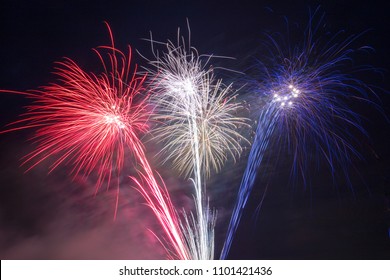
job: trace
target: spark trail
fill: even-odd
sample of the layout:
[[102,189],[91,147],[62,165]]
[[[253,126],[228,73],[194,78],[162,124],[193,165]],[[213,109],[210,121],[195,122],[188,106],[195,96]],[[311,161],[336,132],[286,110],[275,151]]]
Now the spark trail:
[[231,86],[224,86],[220,80],[216,80],[212,70],[206,67],[208,61],[202,63],[201,58],[193,47],[188,52],[184,43],[175,45],[169,41],[166,45],[167,51],[161,55],[155,54],[156,60],[149,62],[157,69],[156,72],[151,71],[154,76],[154,88],[155,94],[151,97],[157,109],[156,119],[160,120],[160,125],[155,129],[156,137],[165,144],[161,152],[165,157],[165,161],[172,160],[174,167],[186,177],[193,176],[192,181],[194,188],[195,213],[185,214],[185,222],[182,226],[186,236],[187,244],[189,244],[192,259],[214,259],[214,231],[216,212],[210,209],[206,192],[206,180],[214,170],[218,172],[230,155],[233,159],[240,154],[242,150],[240,143],[242,136],[236,131],[239,127],[245,125],[245,119],[233,116],[241,106],[233,101],[235,96],[230,96]]
[[115,210],[116,215],[119,196],[119,176],[122,172],[124,162],[127,154],[131,153],[138,165],[139,180],[133,177],[134,181],[163,228],[167,238],[160,238],[168,252],[170,258],[188,259],[189,256],[184,237],[181,232],[180,223],[164,184],[160,186],[146,158],[144,148],[138,136],[148,131],[148,121],[151,113],[147,103],[148,91],[144,85],[146,75],[137,75],[137,65],[132,72],[131,65],[131,47],[127,55],[115,48],[112,32],[107,23],[111,41],[111,46],[101,46],[94,50],[99,58],[104,70],[100,75],[85,72],[76,63],[69,59],[57,64],[56,71],[58,82],[44,87],[40,90],[30,92],[4,91],[23,95],[33,100],[33,104],[28,107],[28,112],[23,115],[21,120],[12,123],[10,128],[0,133],[30,128],[37,128],[34,139],[37,144],[37,149],[25,157],[23,164],[32,163],[29,170],[50,157],[57,157],[50,168],[50,172],[62,164],[69,164],[73,166],[72,172],[75,176],[79,174],[87,177],[92,174],[98,174],[96,185],[96,193],[105,181],[108,188],[113,178],[117,173],[117,198]]
[[[330,36],[319,36],[323,16],[313,25],[314,16],[318,16],[317,10],[312,16],[301,41],[295,44],[289,41],[286,45],[280,44],[277,38],[268,36],[270,43],[267,47],[271,52],[268,58],[264,59],[265,63],[258,62],[260,75],[251,88],[263,103],[254,140],[243,177],[240,185],[236,202],[228,228],[227,235],[221,255],[221,259],[226,259],[245,207],[251,192],[265,153],[270,146],[279,148],[286,147],[293,152],[292,175],[300,175],[306,184],[306,171],[310,162],[314,160],[319,164],[319,159],[324,159],[334,177],[337,170],[341,170],[348,182],[348,170],[351,155],[360,156],[354,146],[358,144],[355,137],[356,133],[367,135],[361,126],[359,116],[348,104],[352,101],[361,101],[372,104],[367,98],[369,93],[375,94],[372,89],[349,73],[372,70],[366,67],[359,68],[352,65],[352,55],[356,52],[351,48],[351,44],[358,36],[343,38],[340,32]],[[358,50],[364,50],[369,48],[363,47]]]

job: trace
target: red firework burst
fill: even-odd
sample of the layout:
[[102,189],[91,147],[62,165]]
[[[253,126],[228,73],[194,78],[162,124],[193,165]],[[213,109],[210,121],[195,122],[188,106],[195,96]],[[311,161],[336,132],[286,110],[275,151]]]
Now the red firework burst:
[[131,47],[126,55],[114,47],[113,37],[109,27],[112,46],[101,46],[94,50],[98,56],[104,69],[103,73],[99,75],[85,72],[75,62],[70,59],[57,63],[55,74],[58,78],[58,82],[45,86],[41,90],[29,92],[13,92],[25,95],[33,100],[32,105],[27,108],[28,112],[24,114],[22,119],[11,124],[14,127],[3,132],[34,127],[38,128],[33,139],[38,145],[35,151],[25,157],[23,164],[31,163],[30,169],[49,157],[56,155],[56,159],[50,168],[50,172],[63,162],[71,163],[73,167],[72,174],[81,174],[88,176],[95,170],[98,176],[96,185],[98,189],[104,181],[108,181],[108,186],[115,170],[119,173],[123,167],[126,150],[132,151],[135,144],[139,142],[138,135],[147,130],[148,112],[146,108],[144,81],[146,76],[136,76],[137,66],[131,72]]
[[[131,177],[160,223],[167,237],[162,239],[169,242],[174,250],[167,249],[170,256],[188,260],[189,256],[180,227],[179,220],[170,199],[169,194],[163,182],[159,185],[146,158],[144,148],[138,136],[148,130],[147,122],[150,114],[146,102],[148,94],[144,84],[147,75],[137,75],[137,65],[131,70],[131,50],[129,46],[128,56],[115,48],[111,29],[107,23],[111,41],[111,46],[101,46],[94,50],[99,58],[104,70],[103,74],[97,75],[86,72],[70,59],[57,63],[56,72],[59,81],[37,91],[25,92],[0,90],[1,91],[25,95],[33,100],[33,104],[28,107],[28,112],[24,114],[22,119],[11,124],[11,128],[1,132],[2,133],[29,128],[38,128],[33,138],[37,144],[36,150],[26,156],[23,163],[32,163],[28,170],[50,157],[57,156],[50,168],[50,172],[64,162],[72,164],[72,171],[73,175],[82,174],[88,177],[93,171],[99,175],[96,184],[97,191],[105,181],[108,187],[115,171],[119,176],[123,168],[126,152],[130,151],[141,168],[138,172],[141,180]],[[119,194],[119,179],[117,190],[117,209]]]

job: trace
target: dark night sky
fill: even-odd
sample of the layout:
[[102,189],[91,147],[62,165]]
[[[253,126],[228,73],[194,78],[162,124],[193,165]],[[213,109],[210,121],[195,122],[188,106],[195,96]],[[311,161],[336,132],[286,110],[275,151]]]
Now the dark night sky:
[[[140,39],[149,37],[149,31],[153,31],[153,37],[160,41],[175,40],[178,26],[185,30],[187,17],[190,21],[192,44],[201,53],[233,57],[237,60],[222,60],[217,63],[234,70],[243,71],[252,63],[257,55],[263,32],[285,32],[284,15],[291,24],[306,26],[309,8],[315,9],[320,2],[313,1],[105,1],[28,1],[0,0],[0,88],[24,91],[37,88],[52,81],[53,62],[69,57],[90,72],[98,61],[90,49],[110,42],[103,21],[110,22],[117,48],[124,49],[128,43],[143,54],[150,54],[150,43]],[[304,188],[301,181],[291,182],[288,163],[267,166],[263,177],[257,180],[255,189],[232,247],[230,258],[237,259],[390,259],[390,177],[389,124],[374,108],[357,108],[371,140],[361,140],[360,152],[365,159],[353,161],[355,169],[350,172],[354,195],[340,175],[333,181],[327,169],[312,171],[310,187]],[[150,259],[164,258],[164,252],[146,228],[159,232],[158,226],[137,193],[130,188],[124,188],[117,221],[112,223],[114,193],[110,190],[94,196],[92,183],[70,178],[67,166],[47,175],[48,162],[24,175],[24,167],[19,167],[21,157],[34,149],[28,140],[32,130],[0,135],[0,258],[5,259]],[[388,18],[389,5],[378,1],[340,1],[327,1],[321,7],[330,30],[345,30],[347,34],[355,34],[369,30],[356,43],[373,47],[374,51],[363,61],[381,70],[381,74],[370,74],[361,78],[384,89],[379,92],[385,114],[389,113],[389,72],[390,26]],[[245,163],[245,154],[238,165],[228,164],[224,170],[209,183],[211,202],[219,211],[216,237],[217,251],[220,251],[233,201]],[[20,96],[0,93],[0,128],[16,119],[28,102]],[[187,208],[190,202],[189,187],[181,188],[189,183],[177,178],[165,167],[159,167],[170,189],[175,204]],[[255,213],[264,189],[268,185],[266,198],[257,219]],[[142,64],[143,60],[138,56],[135,61]]]

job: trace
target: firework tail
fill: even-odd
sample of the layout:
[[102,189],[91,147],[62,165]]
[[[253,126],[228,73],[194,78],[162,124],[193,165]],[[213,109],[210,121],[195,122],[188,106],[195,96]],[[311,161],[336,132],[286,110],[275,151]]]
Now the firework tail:
[[[292,176],[299,174],[306,188],[306,175],[309,162],[315,162],[318,169],[321,158],[329,169],[333,179],[337,170],[341,173],[353,194],[354,190],[349,180],[348,169],[351,165],[351,155],[361,158],[355,147],[357,141],[356,134],[368,136],[361,125],[360,117],[349,105],[352,100],[361,101],[367,104],[376,105],[373,101],[368,99],[368,93],[377,96],[372,88],[352,76],[358,72],[372,71],[371,67],[366,66],[360,67],[352,64],[352,54],[356,53],[351,45],[360,35],[341,38],[341,32],[334,33],[324,32],[324,37],[317,35],[323,25],[323,14],[317,19],[318,9],[310,17],[309,24],[303,35],[303,40],[296,44],[286,43],[279,44],[277,38],[268,35],[269,42],[266,46],[271,54],[262,61],[256,64],[260,69],[260,75],[254,81],[254,95],[266,102],[261,112],[254,142],[250,154],[245,172],[238,193],[238,198],[229,224],[227,237],[221,256],[222,260],[227,257],[230,247],[244,208],[251,193],[256,175],[259,171],[263,157],[272,137],[272,145],[285,146],[292,152]],[[371,48],[365,46],[358,49],[364,51]],[[381,111],[380,107],[375,107]],[[313,23],[318,20],[317,24]]]
[[277,122],[277,111],[271,104],[267,109],[263,110],[259,118],[255,136],[250,152],[247,163],[240,185],[235,204],[229,224],[225,241],[221,253],[220,259],[226,259],[230,250],[233,239],[238,227],[245,207],[252,190],[258,171],[263,159],[263,157],[267,149],[270,139],[275,127],[275,122]]
[[[128,56],[115,48],[111,30],[107,24],[111,40],[111,46],[102,46],[95,50],[105,71],[99,76],[87,73],[80,68],[76,63],[69,59],[57,64],[56,73],[60,83],[54,83],[37,91],[25,92],[2,90],[0,91],[24,95],[33,100],[33,104],[27,107],[28,112],[22,115],[22,119],[10,124],[11,128],[7,128],[3,133],[30,128],[38,129],[33,138],[38,145],[34,151],[26,156],[22,164],[32,163],[27,171],[52,156],[58,157],[50,167],[50,172],[63,163],[69,163],[73,166],[72,173],[76,176],[81,173],[84,177],[88,177],[91,173],[98,174],[96,185],[96,193],[105,181],[109,187],[114,174],[118,174],[117,193],[114,220],[116,215],[119,196],[119,176],[122,172],[126,151],[131,151],[135,159],[141,166],[139,173],[141,181],[133,178],[164,230],[168,244],[164,244],[172,258],[188,259],[189,257],[177,214],[174,210],[168,193],[163,183],[159,185],[146,158],[143,146],[139,140],[138,135],[147,131],[149,118],[146,90],[143,85],[147,75],[138,76],[136,66],[132,75],[130,66],[131,56],[130,46]],[[108,58],[106,63],[105,57],[101,50],[106,50]]]

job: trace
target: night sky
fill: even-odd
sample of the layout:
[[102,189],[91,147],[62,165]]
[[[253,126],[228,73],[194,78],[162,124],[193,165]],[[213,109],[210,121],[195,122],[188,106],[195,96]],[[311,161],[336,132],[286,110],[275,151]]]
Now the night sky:
[[[348,34],[365,33],[356,40],[356,46],[370,46],[373,50],[365,56],[356,58],[356,63],[371,65],[378,70],[358,77],[366,83],[376,86],[382,113],[373,106],[351,105],[362,118],[362,126],[367,130],[368,136],[356,135],[361,159],[353,158],[349,173],[350,186],[340,171],[333,176],[322,162],[319,169],[311,168],[307,171],[309,183],[304,185],[300,178],[290,178],[291,162],[287,152],[278,163],[273,163],[273,149],[268,151],[262,173],[258,178],[229,255],[230,259],[390,259],[390,178],[389,123],[385,120],[389,112],[390,66],[390,24],[388,18],[389,4],[384,1],[341,1],[327,1],[321,7],[329,33],[343,30]],[[71,58],[87,71],[95,71],[98,61],[91,48],[110,43],[104,20],[110,24],[117,48],[124,49],[129,44],[140,53],[150,57],[149,32],[159,41],[176,40],[178,26],[186,35],[186,18],[190,21],[192,45],[201,53],[236,58],[215,60],[216,65],[245,73],[261,55],[261,46],[265,32],[286,32],[286,24],[305,28],[310,10],[315,10],[320,3],[315,1],[104,1],[30,1],[0,0],[0,89],[25,91],[38,88],[53,81],[53,63],[67,57]],[[31,130],[0,134],[0,259],[165,259],[164,250],[148,229],[162,234],[158,224],[127,176],[135,173],[130,162],[127,167],[127,174],[123,174],[118,219],[113,223],[115,191],[111,189],[94,194],[93,178],[87,181],[69,176],[70,166],[63,165],[48,175],[49,159],[26,174],[26,167],[20,167],[21,158],[34,149],[34,144],[27,140],[34,134]],[[249,151],[249,147],[237,164],[228,163],[220,173],[212,177],[208,183],[211,206],[218,210],[216,233],[216,252],[220,252],[237,190]],[[157,146],[147,142],[148,157],[164,178],[174,204],[181,208],[192,209],[190,182],[179,178],[168,166],[160,166],[155,156]],[[0,92],[0,129],[10,122],[15,121],[29,103],[24,97]],[[228,82],[243,80],[245,75],[222,70],[219,74]],[[239,100],[245,100],[251,96],[244,88],[239,91]],[[147,63],[137,54],[132,61],[141,65]],[[261,209],[257,210],[265,189],[266,193]]]

